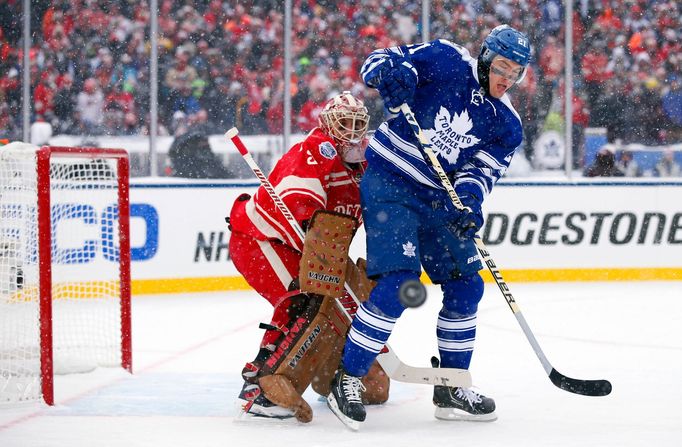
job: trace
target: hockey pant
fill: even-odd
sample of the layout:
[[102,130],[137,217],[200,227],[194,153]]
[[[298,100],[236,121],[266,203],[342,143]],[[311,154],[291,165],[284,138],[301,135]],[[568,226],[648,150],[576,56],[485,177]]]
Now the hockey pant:
[[230,256],[234,265],[250,286],[270,303],[274,309],[270,324],[274,329],[266,330],[261,343],[261,348],[273,347],[275,342],[280,336],[282,332],[274,328],[284,328],[290,324],[289,308],[292,304],[289,289],[293,281],[298,275],[301,253],[288,246],[278,242],[257,240],[247,235],[237,232],[233,232],[229,240]]

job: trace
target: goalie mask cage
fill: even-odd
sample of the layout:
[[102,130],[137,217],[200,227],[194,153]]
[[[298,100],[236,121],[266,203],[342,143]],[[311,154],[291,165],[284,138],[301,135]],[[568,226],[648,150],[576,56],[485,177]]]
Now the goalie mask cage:
[[41,396],[48,405],[54,405],[54,375],[91,371],[99,366],[120,367],[132,371],[130,291],[129,190],[129,164],[127,152],[121,149],[40,147],[24,143],[13,143],[0,148],[0,404],[39,400]]

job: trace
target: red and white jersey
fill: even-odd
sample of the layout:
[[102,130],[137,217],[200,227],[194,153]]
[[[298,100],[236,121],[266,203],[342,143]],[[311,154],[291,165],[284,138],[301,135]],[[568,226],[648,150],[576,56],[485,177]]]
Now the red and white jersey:
[[[361,222],[361,211],[359,185],[360,178],[365,167],[364,163],[356,169],[352,169],[343,163],[332,139],[318,127],[311,131],[303,142],[295,145],[278,161],[268,178],[277,193],[301,226],[305,221],[310,219],[316,210],[323,209],[353,216]],[[300,251],[303,247],[298,237],[265,189],[261,186],[253,197],[247,199],[243,196],[235,201],[230,214],[230,223],[233,231],[245,233],[259,240],[278,240]]]

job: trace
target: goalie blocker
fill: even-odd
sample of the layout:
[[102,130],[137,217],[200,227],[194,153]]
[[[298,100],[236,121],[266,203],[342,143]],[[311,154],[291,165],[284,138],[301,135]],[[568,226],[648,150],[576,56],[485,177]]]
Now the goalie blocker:
[[[299,421],[308,422],[312,420],[312,409],[301,396],[309,385],[321,396],[327,396],[330,391],[330,384],[340,360],[350,320],[337,306],[336,299],[340,302],[348,315],[353,316],[357,308],[355,301],[344,293],[344,283],[348,283],[358,298],[364,302],[368,297],[374,282],[367,279],[364,269],[364,260],[360,259],[357,265],[348,259],[348,250],[358,222],[350,216],[324,211],[316,211],[307,229],[299,275],[300,293],[293,298],[300,303],[288,327],[282,329],[282,334],[276,345],[276,349],[264,361],[257,375],[251,379],[259,384],[265,397],[277,405],[292,410]],[[365,404],[381,404],[387,400],[390,382],[388,377],[376,361],[363,381],[366,390],[362,396]]]

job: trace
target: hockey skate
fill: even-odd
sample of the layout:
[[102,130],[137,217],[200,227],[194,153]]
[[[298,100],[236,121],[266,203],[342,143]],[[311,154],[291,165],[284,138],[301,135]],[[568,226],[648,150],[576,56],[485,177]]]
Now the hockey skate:
[[[434,386],[433,402],[436,407],[435,414],[435,418],[443,420],[481,421],[490,422],[496,420],[497,416],[495,412],[495,404],[494,400],[479,393],[471,388],[440,386]],[[439,361],[434,357],[431,364],[435,367],[439,366]]]
[[362,393],[365,389],[360,377],[352,376],[346,373],[340,366],[332,380],[331,391],[327,398],[327,402],[328,406],[332,411],[345,425],[354,430],[358,430],[361,422],[365,421],[366,411],[362,402]]
[[263,394],[259,385],[245,382],[238,398],[238,403],[241,409],[239,418],[243,419],[251,417],[257,417],[277,419],[288,419],[294,417],[294,413],[291,409],[284,408],[275,404],[266,398]]

